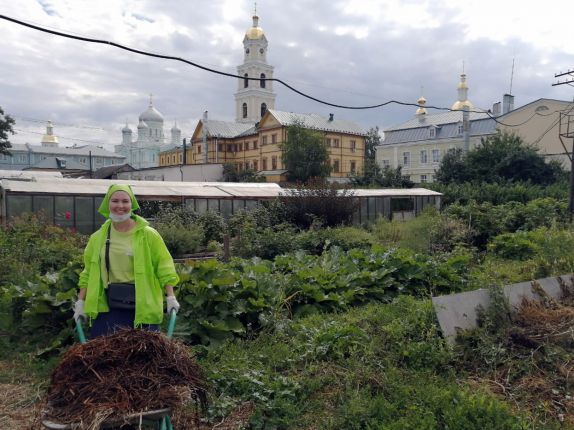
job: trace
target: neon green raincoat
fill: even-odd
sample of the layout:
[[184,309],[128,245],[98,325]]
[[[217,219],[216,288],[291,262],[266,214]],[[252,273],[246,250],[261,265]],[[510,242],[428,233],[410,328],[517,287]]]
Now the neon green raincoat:
[[[136,215],[131,216],[136,222],[133,239],[135,283],[136,293],[136,305],[134,326],[138,327],[144,324],[161,324],[163,317],[163,306],[164,286],[169,285],[175,286],[179,281],[172,258],[159,233],[149,225],[145,219]],[[79,288],[87,288],[84,310],[87,316],[92,320],[101,312],[108,312],[109,308],[106,299],[104,282],[101,277],[101,250],[105,243],[108,229],[112,227],[109,218],[99,230],[92,234],[84,252],[84,270],[80,273]],[[132,203],[132,211],[140,207],[129,185],[111,185],[98,211],[105,217],[109,217],[109,200],[112,194],[117,191],[125,191],[130,195]]]

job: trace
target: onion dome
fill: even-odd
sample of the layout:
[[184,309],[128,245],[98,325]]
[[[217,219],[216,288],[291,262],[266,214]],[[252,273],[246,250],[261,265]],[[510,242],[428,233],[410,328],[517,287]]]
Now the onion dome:
[[145,129],[149,127],[147,125],[141,118],[140,116],[140,120],[138,126],[137,125],[138,130],[141,129]]
[[417,101],[419,108],[417,108],[416,113],[417,116],[426,114],[427,112],[425,108],[426,100],[422,95]]
[[149,122],[147,121],[158,122],[163,122],[164,118],[162,114],[157,110],[153,107],[151,95],[150,98],[150,102],[147,110],[142,113],[139,117],[139,120],[142,121]]
[[254,40],[263,39],[264,37],[264,33],[262,28],[258,26],[258,22],[259,18],[257,15],[253,15],[253,26],[246,31],[245,37],[248,39]]
[[458,100],[452,105],[451,110],[464,110],[465,108],[472,109],[474,108],[473,104],[468,100],[468,86],[466,83],[466,74],[462,73],[460,76],[460,81],[457,87],[458,96]]

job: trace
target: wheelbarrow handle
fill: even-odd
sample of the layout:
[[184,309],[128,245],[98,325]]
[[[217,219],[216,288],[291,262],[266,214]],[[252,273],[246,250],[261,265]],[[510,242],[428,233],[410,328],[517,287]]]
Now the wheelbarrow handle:
[[84,318],[80,316],[76,321],[76,329],[79,340],[81,344],[85,344],[86,343],[86,339],[83,328],[82,323],[82,321]]
[[175,327],[176,321],[176,310],[172,309],[170,313],[168,325],[167,330],[167,336],[168,338],[172,338]]

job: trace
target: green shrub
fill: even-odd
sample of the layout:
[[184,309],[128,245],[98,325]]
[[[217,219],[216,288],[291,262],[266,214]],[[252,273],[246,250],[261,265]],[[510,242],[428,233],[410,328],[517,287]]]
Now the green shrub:
[[516,233],[506,233],[495,237],[488,245],[488,250],[501,257],[508,259],[525,260],[535,255],[538,250],[538,246],[533,241],[528,238],[529,234],[524,232],[518,232]]
[[23,284],[34,279],[38,275],[62,269],[70,261],[82,254],[84,246],[87,242],[87,237],[57,226],[50,225],[32,214],[27,214],[14,219],[6,227],[0,227],[0,285],[10,283]]
[[168,224],[156,222],[155,226],[162,237],[166,245],[172,256],[180,256],[186,254],[190,254],[198,252],[201,248],[204,241],[204,235],[200,226],[185,226],[180,223],[172,223]]
[[295,189],[288,189],[280,199],[285,208],[286,214],[286,221],[290,222],[301,228],[306,229],[317,222],[325,226],[337,226],[350,223],[353,215],[358,206],[359,202],[354,196],[352,190],[345,188],[341,189],[340,185],[332,184],[317,180],[318,181],[312,181],[304,185],[300,185]]
[[299,233],[296,239],[299,248],[312,254],[319,255],[325,250],[332,246],[338,247],[345,251],[356,248],[359,249],[367,249],[374,245],[375,241],[372,234],[363,229],[352,227],[339,227],[335,228],[318,228],[312,229]]

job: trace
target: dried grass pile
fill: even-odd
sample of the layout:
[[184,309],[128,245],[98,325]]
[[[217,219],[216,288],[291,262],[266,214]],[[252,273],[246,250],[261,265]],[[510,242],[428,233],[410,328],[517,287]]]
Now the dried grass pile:
[[52,375],[48,395],[45,417],[55,422],[66,423],[79,423],[81,428],[87,429],[96,428],[104,421],[119,420],[125,415],[130,413],[169,408],[175,411],[194,402],[198,409],[205,407],[207,399],[207,382],[201,370],[187,346],[178,341],[168,339],[165,335],[142,330],[126,329],[111,335],[97,338],[82,345],[75,345],[66,353]]

